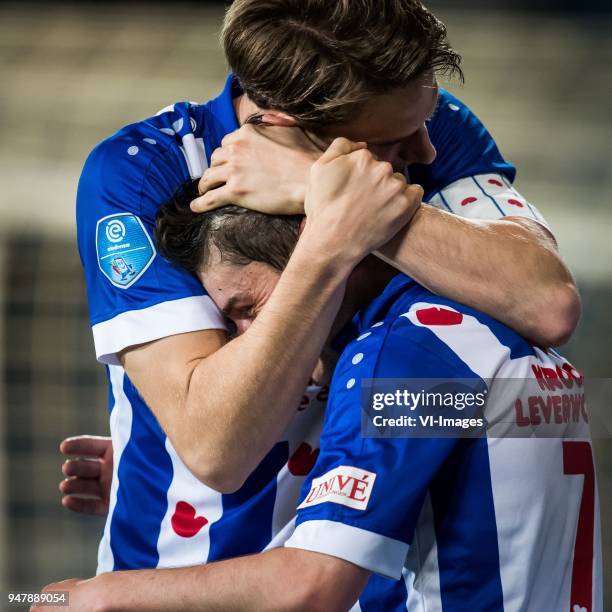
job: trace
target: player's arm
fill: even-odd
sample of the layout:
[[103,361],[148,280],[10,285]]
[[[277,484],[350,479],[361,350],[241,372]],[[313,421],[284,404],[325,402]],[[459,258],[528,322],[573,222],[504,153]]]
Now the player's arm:
[[[327,337],[343,295],[344,283],[354,267],[373,247],[384,242],[420,202],[421,189],[407,188],[403,180],[393,176],[389,166],[375,161],[368,152],[339,138],[313,168],[309,195],[306,201],[307,221],[297,246],[271,297],[246,333],[225,345],[223,332],[206,331],[169,337],[125,350],[121,358],[127,373],[153,411],[187,467],[204,482],[221,491],[236,491],[278,439],[292,417]],[[373,205],[377,211],[375,224],[369,220]]]
[[[408,274],[433,291],[487,313],[539,344],[550,346],[561,344],[571,336],[580,317],[580,301],[573,277],[560,256],[554,239],[549,232],[531,218],[497,210],[491,202],[489,218],[460,218],[431,207],[422,207],[412,223],[399,230],[392,242],[381,249],[381,254],[392,265]],[[205,194],[194,202],[194,210],[206,210],[231,202],[270,213],[294,213],[299,210],[313,156],[310,143],[303,143],[299,131],[291,129],[294,145],[293,150],[286,142],[266,137],[266,130],[278,131],[285,128],[268,128],[264,130],[246,125],[226,139],[213,158],[213,166],[203,175],[199,190]],[[455,131],[472,130],[481,141],[483,126],[471,115],[471,124],[457,126]],[[457,171],[452,181],[475,174],[471,167],[448,168],[447,178]],[[451,134],[447,149],[452,150],[461,134]],[[268,172],[260,173],[259,159],[266,159]],[[460,206],[453,211],[463,216],[471,211]],[[472,154],[478,159],[480,142],[476,142]],[[494,166],[481,168],[480,172],[492,172]],[[439,155],[444,151],[438,145]]]
[[[303,550],[281,548],[259,554],[188,568],[123,571],[102,574],[89,580],[73,579],[48,585],[43,591],[69,591],[70,610],[91,610],[95,612],[115,612],[120,611],[140,612],[251,611],[255,612],[261,610],[292,612],[310,611],[315,612],[344,612],[352,606],[365,586],[370,572],[338,558]],[[34,607],[39,612],[47,608]]]
[[379,250],[384,259],[434,292],[477,309],[503,322],[526,338],[544,346],[555,346],[567,342],[577,325],[581,311],[579,294],[571,273],[559,254],[554,240],[550,233],[535,220],[519,217],[507,217],[497,220],[469,219],[429,206],[422,206],[414,217],[409,227],[402,230],[387,244]]

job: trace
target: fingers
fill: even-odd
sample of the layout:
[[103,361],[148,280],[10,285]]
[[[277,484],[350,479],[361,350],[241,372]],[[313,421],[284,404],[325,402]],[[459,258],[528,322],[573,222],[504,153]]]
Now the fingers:
[[77,513],[92,514],[103,516],[107,513],[108,509],[106,503],[100,499],[84,498],[69,496],[64,496],[62,499],[62,506]]
[[74,459],[72,460],[67,460],[62,466],[62,472],[67,477],[75,477],[89,479],[96,479],[100,477],[102,465],[101,465],[100,461],[88,459]]
[[60,482],[59,487],[60,492],[64,495],[88,495],[102,498],[102,489],[99,480],[92,480],[73,477],[72,478],[68,478]]
[[251,126],[242,126],[241,128],[224,136],[221,141],[221,147],[225,147],[233,142],[239,137],[239,133],[241,129],[245,129],[248,127],[253,127]]
[[218,166],[223,164],[228,161],[228,153],[226,149],[219,147],[212,152],[211,159],[210,167]]
[[72,455],[84,457],[101,458],[107,453],[112,446],[111,438],[109,437],[83,435],[64,439],[60,444],[60,452],[65,455]]
[[200,194],[202,194],[223,184],[227,181],[227,170],[222,167],[228,160],[228,151],[220,147],[211,154],[211,166],[205,170],[198,184],[198,190]]
[[[418,184],[406,184],[406,193],[412,198],[417,200],[422,201],[424,194],[424,190],[422,186]],[[406,182],[405,180],[404,178],[404,182]]]
[[326,163],[343,155],[347,155],[355,151],[362,149],[366,149],[367,147],[366,143],[362,142],[353,142],[345,138],[341,137],[335,139],[319,159],[319,163]]
[[226,205],[233,204],[238,204],[235,194],[229,189],[226,184],[208,191],[203,195],[193,200],[190,205],[192,212],[199,213],[207,212]]
[[226,183],[229,177],[227,169],[225,165],[219,166],[209,168],[204,172],[198,184],[198,190],[201,195]]

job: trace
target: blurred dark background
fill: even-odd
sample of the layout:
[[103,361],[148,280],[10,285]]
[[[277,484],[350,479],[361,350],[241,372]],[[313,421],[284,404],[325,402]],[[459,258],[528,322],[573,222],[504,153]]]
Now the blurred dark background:
[[[227,70],[217,40],[224,2],[162,3],[132,2],[0,3],[0,338],[0,591],[37,588],[54,579],[93,574],[102,519],[72,515],[59,504],[60,457],[56,447],[63,437],[81,433],[107,433],[107,396],[104,371],[95,361],[79,260],[75,247],[74,194],[83,159],[97,142],[127,123],[146,117],[176,100],[207,100],[221,88]],[[590,377],[612,377],[612,239],[612,207],[612,1],[602,0],[579,2],[539,0],[457,1],[436,0],[427,3],[448,25],[451,42],[464,56],[466,85],[447,84],[484,120],[505,156],[518,166],[517,189],[538,206],[554,229],[562,253],[575,273],[583,295],[584,314],[578,333],[563,352]],[[612,563],[611,487],[612,445],[609,438],[595,443],[604,536],[604,565]]]
[[[493,7],[491,2],[486,0],[436,0],[423,3],[433,9],[450,8],[454,10],[471,9],[513,11],[521,12],[532,11],[541,11],[553,13],[560,12],[582,13],[588,15],[596,13],[612,12],[612,8],[607,0],[585,0],[581,2],[570,0],[497,0]],[[134,0],[127,2],[119,0],[85,0],[80,2],[73,2],[72,5],[94,4],[107,6],[112,5],[135,6],[139,7],[148,6],[166,6],[165,2],[149,2]],[[184,6],[202,7],[203,5],[226,6],[231,3],[226,0],[195,0],[179,2]],[[45,4],[42,0],[37,4]]]

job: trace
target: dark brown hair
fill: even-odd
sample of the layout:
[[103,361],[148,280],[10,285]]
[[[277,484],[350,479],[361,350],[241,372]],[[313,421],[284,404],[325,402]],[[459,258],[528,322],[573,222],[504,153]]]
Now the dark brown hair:
[[249,98],[261,108],[282,111],[296,118],[306,127],[315,128],[355,118],[365,101],[373,95],[382,94],[407,85],[428,72],[463,76],[460,66],[461,58],[449,45],[445,26],[417,0],[235,0],[226,13],[221,37],[226,56],[231,67]]
[[203,267],[209,265],[213,248],[217,249],[223,261],[239,265],[245,265],[253,261],[262,262],[279,271],[284,269],[298,240],[301,216],[280,216],[263,214],[232,205],[223,207],[206,213],[192,213],[189,203],[198,195],[197,180],[185,184],[170,201],[160,208],[157,215],[155,229],[155,242],[161,256],[195,274]]

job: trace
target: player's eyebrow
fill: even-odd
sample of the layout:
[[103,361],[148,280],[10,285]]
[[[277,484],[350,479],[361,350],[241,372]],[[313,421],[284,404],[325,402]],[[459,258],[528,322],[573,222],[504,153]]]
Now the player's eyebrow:
[[248,300],[248,294],[242,294],[238,293],[231,296],[228,300],[220,309],[221,311],[226,317],[231,318],[231,314],[238,308],[240,303]]
[[238,302],[238,297],[234,295],[230,297],[223,307],[221,307],[221,312],[227,316],[229,316],[229,315],[235,307],[237,302]]

